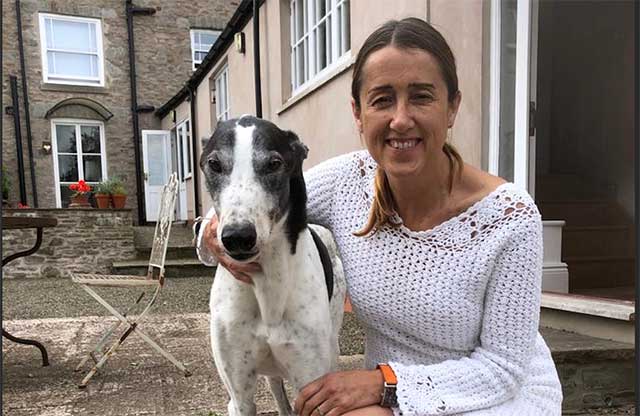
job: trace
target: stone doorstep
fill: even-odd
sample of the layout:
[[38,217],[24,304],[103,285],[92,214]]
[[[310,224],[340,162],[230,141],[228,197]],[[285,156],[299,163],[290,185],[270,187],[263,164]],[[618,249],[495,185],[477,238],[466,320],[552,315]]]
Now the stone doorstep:
[[541,308],[540,325],[548,327],[577,333],[599,338],[609,339],[634,345],[635,339],[635,307],[633,302],[591,296],[543,292],[541,299]]

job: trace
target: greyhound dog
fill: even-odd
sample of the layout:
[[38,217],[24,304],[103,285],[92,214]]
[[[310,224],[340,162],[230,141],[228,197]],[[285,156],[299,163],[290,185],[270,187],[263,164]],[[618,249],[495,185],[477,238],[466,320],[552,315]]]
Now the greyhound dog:
[[337,255],[337,247],[329,231],[319,226],[308,226],[306,212],[306,190],[301,165],[307,154],[307,148],[294,133],[282,130],[270,122],[249,116],[221,122],[204,148],[200,163],[218,220],[217,237],[225,252],[238,262],[258,262],[263,270],[252,275],[253,285],[238,281],[223,267],[217,268],[210,296],[211,326],[211,341],[216,367],[230,396],[227,413],[232,416],[256,415],[255,398],[258,374],[266,376],[281,415],[291,415],[292,411],[284,386],[284,378],[290,382],[296,394],[309,382],[336,369],[339,352],[338,336],[341,326],[346,288],[341,262]]

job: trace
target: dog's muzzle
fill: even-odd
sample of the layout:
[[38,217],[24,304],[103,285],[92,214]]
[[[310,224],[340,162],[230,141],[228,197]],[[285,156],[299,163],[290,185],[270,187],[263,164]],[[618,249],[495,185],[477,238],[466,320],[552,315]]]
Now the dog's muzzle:
[[239,223],[237,224],[230,224],[225,226],[222,231],[221,238],[222,245],[229,256],[236,260],[240,261],[247,260],[257,255],[258,253],[256,246],[257,235],[256,230],[254,225],[250,223]]

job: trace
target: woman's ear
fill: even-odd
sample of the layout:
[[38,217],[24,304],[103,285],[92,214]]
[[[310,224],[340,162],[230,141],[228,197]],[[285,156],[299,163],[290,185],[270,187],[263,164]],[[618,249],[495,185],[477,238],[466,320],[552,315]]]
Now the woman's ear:
[[451,128],[453,127],[459,108],[461,101],[461,92],[457,91],[453,99],[449,104],[448,113],[448,127]]
[[362,127],[361,114],[361,110],[353,98],[351,98],[351,103],[352,113],[357,127],[359,132],[362,133],[363,129]]

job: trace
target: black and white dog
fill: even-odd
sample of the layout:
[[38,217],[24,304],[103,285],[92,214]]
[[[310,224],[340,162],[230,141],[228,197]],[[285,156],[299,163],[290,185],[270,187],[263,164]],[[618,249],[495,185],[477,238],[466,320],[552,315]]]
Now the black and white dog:
[[238,282],[223,266],[217,269],[210,297],[212,350],[216,366],[230,396],[228,411],[231,416],[256,415],[254,400],[258,373],[266,376],[281,415],[291,415],[292,411],[284,388],[283,379],[289,380],[296,394],[306,384],[336,368],[339,353],[338,336],[342,321],[344,299],[346,290],[343,271],[334,240],[327,229],[306,224],[306,191],[301,165],[307,154],[307,148],[293,132],[281,130],[271,122],[248,116],[221,122],[205,147],[200,162],[218,220],[217,236],[227,254],[239,262],[259,262],[263,271],[252,276],[254,285]]

